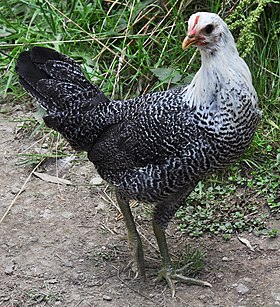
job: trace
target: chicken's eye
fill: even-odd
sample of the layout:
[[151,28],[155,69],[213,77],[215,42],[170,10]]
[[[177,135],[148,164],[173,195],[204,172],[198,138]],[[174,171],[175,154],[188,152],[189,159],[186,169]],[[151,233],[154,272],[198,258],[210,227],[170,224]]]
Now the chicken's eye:
[[211,34],[214,29],[214,28],[213,24],[208,24],[205,28],[205,33],[207,34]]

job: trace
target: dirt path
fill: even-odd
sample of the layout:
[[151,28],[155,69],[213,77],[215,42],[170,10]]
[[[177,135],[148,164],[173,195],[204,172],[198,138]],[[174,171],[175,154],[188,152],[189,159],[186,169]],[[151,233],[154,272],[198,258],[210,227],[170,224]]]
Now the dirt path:
[[[133,306],[188,306],[192,307],[209,306],[256,306],[275,307],[280,306],[280,239],[261,239],[245,233],[244,237],[250,240],[255,251],[251,251],[234,237],[228,243],[220,239],[206,236],[197,240],[189,240],[176,231],[174,221],[169,230],[169,244],[176,255],[189,241],[193,247],[200,246],[206,254],[206,268],[200,277],[212,283],[214,288],[201,288],[194,286],[178,285],[176,298],[172,299],[169,290],[164,283],[157,283],[153,281],[160,264],[148,218],[141,208],[134,209],[141,233],[148,240],[144,240],[148,276],[146,280],[134,279],[129,269],[130,255],[127,245],[125,231],[122,220],[116,221],[117,211],[115,207],[103,199],[98,187],[89,187],[88,183],[94,175],[94,168],[89,162],[74,163],[65,173],[65,178],[73,181],[73,185],[60,185],[47,182],[32,176],[21,195],[17,198],[10,212],[0,225],[0,306]],[[0,113],[0,198],[0,219],[13,200],[31,171],[30,167],[17,166],[18,158],[17,154],[25,147],[32,143],[31,138],[17,139],[15,132],[16,122],[10,122],[8,117]],[[274,220],[272,225],[280,229],[280,221]]]

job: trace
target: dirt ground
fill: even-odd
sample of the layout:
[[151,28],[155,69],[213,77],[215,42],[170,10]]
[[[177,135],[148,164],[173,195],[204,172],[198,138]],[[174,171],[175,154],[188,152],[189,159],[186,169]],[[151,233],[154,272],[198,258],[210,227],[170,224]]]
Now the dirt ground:
[[[16,132],[19,123],[10,120],[28,115],[19,109],[8,116],[0,113],[0,198],[0,219],[13,201],[15,201],[9,213],[0,225],[0,306],[121,306],[188,306],[192,307],[209,306],[249,307],[253,306],[280,307],[280,238],[272,239],[256,237],[245,232],[241,236],[249,240],[255,250],[251,250],[235,237],[227,242],[217,237],[204,236],[198,239],[189,239],[176,230],[176,222],[172,222],[167,231],[169,245],[173,254],[177,255],[188,243],[195,248],[199,246],[206,253],[205,268],[199,277],[212,283],[213,288],[204,288],[177,284],[177,296],[171,299],[170,291],[164,282],[155,282],[155,276],[161,264],[148,217],[139,206],[133,209],[139,229],[143,238],[147,270],[147,280],[134,279],[130,267],[131,258],[126,239],[126,231],[122,219],[116,220],[118,213],[117,209],[104,193],[104,187],[89,185],[90,180],[97,177],[93,166],[88,162],[73,163],[60,175],[71,181],[72,185],[51,183],[32,175],[20,195],[16,196],[31,172],[31,166],[18,166],[19,154],[35,141],[27,137],[19,138]],[[55,163],[49,162],[49,173],[55,172]],[[280,228],[280,220],[271,220],[273,227]]]

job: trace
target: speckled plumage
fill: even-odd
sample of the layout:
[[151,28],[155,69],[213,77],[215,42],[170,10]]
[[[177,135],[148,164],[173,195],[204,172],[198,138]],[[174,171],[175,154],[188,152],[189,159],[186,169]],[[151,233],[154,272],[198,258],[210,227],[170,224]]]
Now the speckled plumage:
[[101,176],[117,188],[119,192],[127,198],[156,203],[154,218],[161,227],[165,228],[185,197],[193,190],[199,180],[237,160],[251,142],[260,114],[257,108],[257,98],[251,82],[251,76],[246,64],[238,55],[232,36],[223,21],[216,16],[212,22],[222,29],[215,39],[215,43],[204,46],[198,46],[202,55],[202,66],[189,86],[162,92],[149,94],[125,101],[116,101],[108,99],[96,86],[87,81],[79,67],[73,60],[50,49],[37,47],[21,54],[17,64],[17,70],[22,85],[46,110],[45,122],[50,127],[60,132],[74,148],[87,151],[89,160],[93,162]]

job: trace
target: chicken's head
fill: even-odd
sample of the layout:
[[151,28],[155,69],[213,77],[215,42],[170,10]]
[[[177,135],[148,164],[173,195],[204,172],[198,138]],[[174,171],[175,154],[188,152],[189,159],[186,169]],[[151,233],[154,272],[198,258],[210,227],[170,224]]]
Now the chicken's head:
[[188,25],[188,33],[182,44],[182,48],[185,49],[192,45],[197,47],[202,50],[206,50],[213,51],[218,49],[224,45],[227,37],[231,35],[225,23],[217,14],[205,12],[199,12],[194,14],[189,18]]

